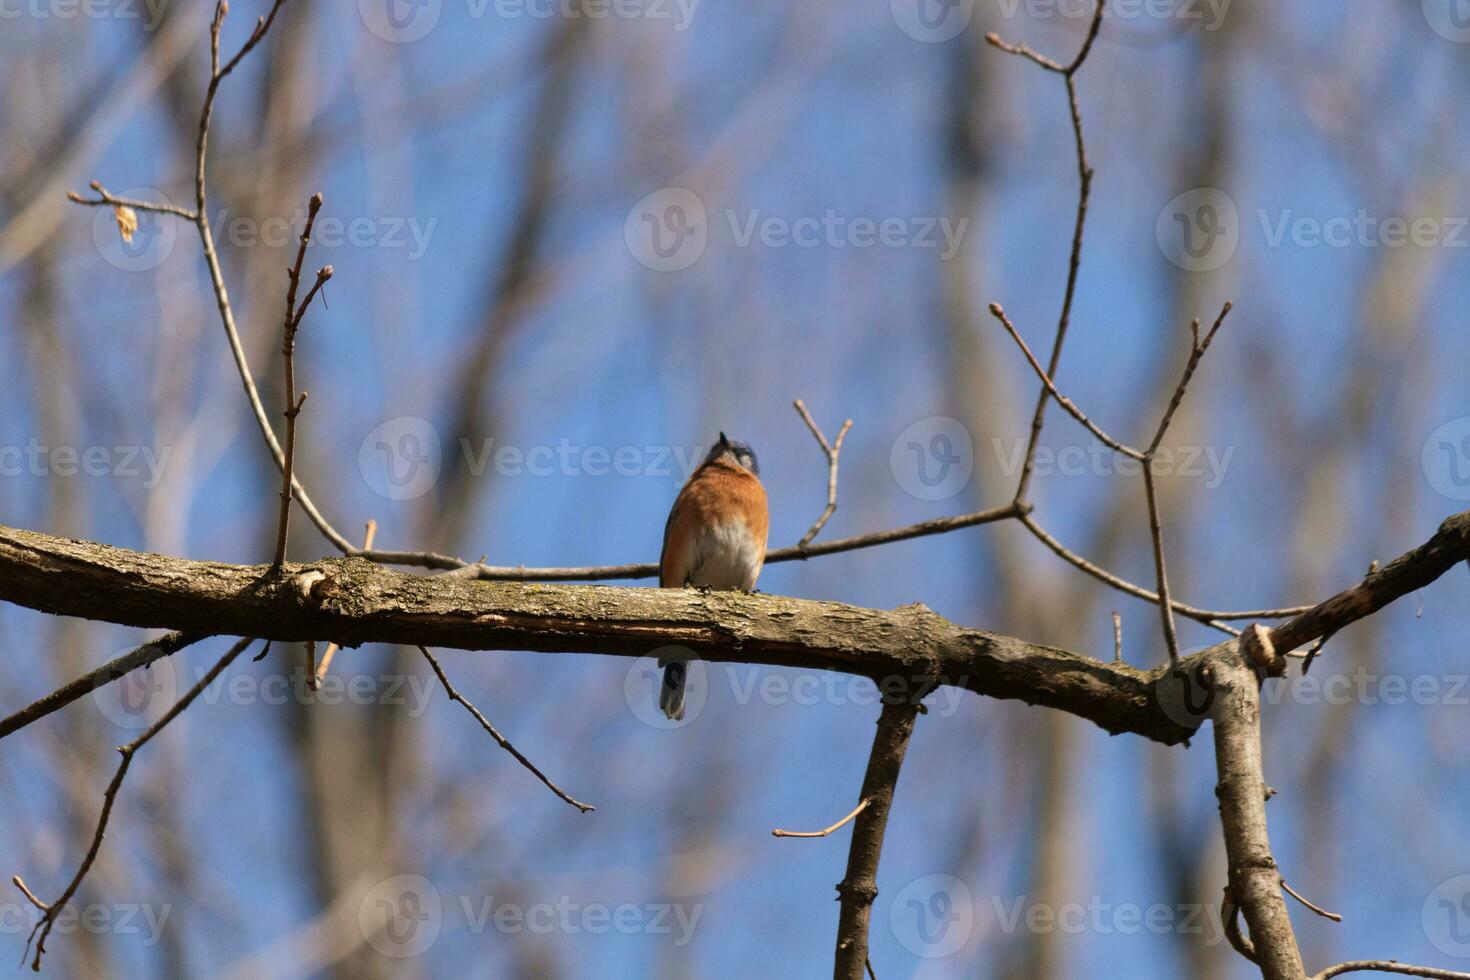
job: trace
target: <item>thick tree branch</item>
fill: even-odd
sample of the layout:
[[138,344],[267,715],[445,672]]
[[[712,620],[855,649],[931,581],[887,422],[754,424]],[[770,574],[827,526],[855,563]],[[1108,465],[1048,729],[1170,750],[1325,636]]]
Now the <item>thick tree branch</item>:
[[1255,959],[1266,980],[1301,980],[1306,975],[1280,884],[1282,880],[1271,852],[1266,821],[1266,786],[1262,772],[1259,684],[1255,671],[1242,660],[1234,643],[1218,647],[1203,669],[1209,671],[1215,700],[1211,711],[1219,782],[1217,787],[1229,872],[1229,899],[1245,914]]
[[1321,637],[1329,637],[1347,625],[1372,614],[1397,598],[1426,586],[1461,562],[1470,559],[1470,510],[1446,519],[1432,538],[1420,547],[1401,556],[1380,569],[1367,575],[1361,582],[1281,624],[1272,631],[1275,648],[1284,654]]
[[859,813],[853,832],[845,878],[836,886],[841,906],[834,969],[834,980],[863,980],[868,960],[868,931],[872,905],[878,893],[876,876],[888,817],[896,785],[914,726],[919,704],[904,693],[885,701],[879,718],[860,797],[867,804]]
[[246,632],[278,641],[326,641],[348,646],[379,642],[478,650],[525,650],[643,656],[656,647],[678,643],[705,660],[823,669],[912,684],[946,683],[992,697],[1016,699],[1069,711],[1112,732],[1130,731],[1171,745],[1192,735],[1190,719],[1174,720],[1157,703],[1159,674],[952,623],[919,604],[880,610],[769,595],[597,586],[483,582],[399,573],[359,558],[331,558],[307,565],[287,563],[283,573],[272,574],[269,565],[243,566],[171,558],[0,527],[0,598],[48,613],[99,619],[129,625],[234,635]]
[[[1111,733],[1131,732],[1170,745],[1189,739],[1203,719],[1159,702],[1161,686],[1201,667],[1211,650],[1150,671],[954,624],[917,603],[888,611],[769,595],[480,581],[399,573],[360,558],[331,558],[307,565],[286,564],[286,575],[270,575],[270,568],[171,558],[0,526],[0,599],[52,614],[83,617],[142,627],[289,641],[325,640],[347,646],[381,642],[480,650],[522,650],[642,656],[660,645],[679,644],[705,660],[835,670],[866,677],[949,684],[983,695],[1057,708],[1093,722]],[[1340,628],[1425,585],[1470,555],[1469,510],[1446,520],[1432,539],[1340,594],[1270,631],[1281,654]]]

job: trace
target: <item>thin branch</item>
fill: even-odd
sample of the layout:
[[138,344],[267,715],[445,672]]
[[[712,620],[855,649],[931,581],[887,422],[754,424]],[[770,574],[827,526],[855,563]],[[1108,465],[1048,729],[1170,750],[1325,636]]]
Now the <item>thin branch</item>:
[[834,970],[834,980],[863,980],[868,956],[868,932],[872,905],[878,893],[876,877],[886,826],[894,793],[919,708],[918,701],[904,697],[885,700],[878,722],[860,797],[869,805],[860,808],[851,841],[845,878],[837,886],[840,908]]
[[[1028,513],[1018,518],[1019,522],[1052,551],[1069,563],[1120,592],[1153,604],[1159,601],[1157,593],[1122,578],[1070,550],[1035,521]],[[1173,599],[1170,607],[1177,613],[1233,635],[1239,632],[1225,625],[1224,620],[1276,619],[1300,614],[1315,607],[1301,606],[1272,609],[1242,610],[1205,610]]]
[[[800,546],[794,545],[769,552],[764,560],[767,565],[787,561],[802,560],[928,536],[1019,517],[1024,508],[1010,504],[954,517],[932,519],[883,531]],[[588,581],[649,578],[658,575],[658,564],[646,563],[598,566],[559,567],[494,566],[477,563],[452,566],[442,577],[467,578],[495,581]],[[362,557],[377,560],[374,556],[381,553],[363,553]]]
[[993,46],[1008,53],[1026,58],[1046,70],[1059,73],[1066,74],[1066,67],[1055,61],[1036,52],[1024,44],[1013,44],[1003,41],[998,34],[991,32],[986,35],[986,41]]
[[792,838],[818,838],[827,837],[853,820],[868,807],[871,801],[865,797],[854,809],[839,821],[822,830],[813,832],[800,832],[777,829],[772,830],[772,836]]
[[35,895],[26,885],[22,878],[18,875],[12,875],[12,883],[21,891],[24,896],[34,907],[43,912],[49,911],[50,906]]
[[212,31],[212,62],[216,82],[229,75],[267,34],[277,14],[284,4],[286,0],[275,0],[268,14],[259,18],[247,41],[232,59],[221,69],[218,62],[219,31],[224,16],[228,11],[228,2],[222,0],[217,6],[216,18]]
[[826,505],[820,516],[797,544],[797,548],[805,548],[822,529],[835,511],[837,506],[838,463],[843,440],[853,424],[851,419],[845,420],[834,441],[831,445],[806,408],[801,399],[797,399],[792,403],[819,444],[828,462],[828,477]]
[[1115,654],[1114,660],[1119,663],[1123,662],[1122,627],[1122,621],[1120,613],[1116,610],[1112,612],[1112,619],[1114,636]]
[[282,351],[284,360],[286,432],[276,546],[272,568],[279,569],[285,560],[293,486],[292,474],[295,450],[296,422],[307,395],[303,392],[300,399],[296,399],[294,357],[296,335],[307,308],[321,287],[333,274],[332,265],[324,266],[318,271],[315,283],[298,308],[296,300],[304,260],[316,218],[323,205],[323,196],[319,191],[310,198],[307,218],[299,240],[298,250],[294,265],[288,271],[289,280],[283,329]]
[[1302,671],[1303,677],[1307,674],[1317,658],[1325,648],[1326,644],[1332,639],[1333,633],[1327,633],[1317,639],[1303,657]]
[[[210,36],[212,73],[201,112],[195,150],[195,222],[222,325],[239,376],[258,428],[278,468],[284,470],[285,454],[276,436],[262,401],[241,342],[208,216],[207,199],[207,156],[209,131],[216,97],[222,81],[267,34],[285,0],[275,0],[267,16],[258,21],[245,45],[222,69],[220,62],[220,32],[228,5],[222,2],[217,4]],[[331,544],[346,555],[357,551],[321,514],[297,478],[292,478],[292,492],[296,503]],[[403,552],[404,564],[423,565],[425,556],[412,556]]]
[[1169,404],[1161,419],[1147,453],[1150,457],[1157,451],[1183,398],[1197,367],[1232,308],[1232,304],[1227,301],[1203,341],[1199,340],[1199,320],[1194,320],[1191,325],[1192,337],[1191,352],[1181,379],[1174,391]]
[[126,207],[135,210],[176,216],[191,222],[197,221],[197,217],[194,211],[173,204],[149,202],[114,195],[107,191],[99,181],[93,180],[89,186],[100,195],[97,199],[88,199],[73,191],[68,191],[67,198],[74,203],[92,207],[101,206]]
[[520,752],[503,736],[495,728],[473,703],[463,697],[451,683],[437,661],[425,646],[420,645],[419,648],[444,686],[451,700],[459,702],[478,722],[491,737],[557,796],[570,805],[585,813],[596,809],[592,805],[578,801],[562,790]]
[[[76,873],[59,898],[45,907],[42,918],[35,924],[27,940],[26,952],[35,941],[35,955],[31,963],[33,971],[39,972],[47,938],[50,934],[58,916],[75,894],[99,853],[113,805],[135,754],[184,710],[254,641],[246,637],[233,645],[202,678],[156,721],[134,740],[118,748],[121,758],[118,768],[104,794],[103,805],[90,846]],[[12,879],[21,890],[39,909],[42,905],[17,875]]]
[[1338,923],[1343,922],[1343,917],[1339,914],[1333,913],[1311,902],[1291,887],[1289,883],[1282,877],[1280,883],[1282,889],[1289,895],[1309,910],[1322,917]]
[[160,659],[206,638],[207,634],[174,632],[119,656],[92,671],[57,689],[0,721],[0,740],[46,716],[139,668],[145,668]]
[[1019,347],[1046,390],[1067,412],[1108,448],[1136,460],[1144,460],[1144,453],[1113,438],[1098,426],[1072,401],[1061,393],[1019,333],[1000,304],[992,302],[989,307],[990,312],[1002,325]]
[[1153,456],[1143,462],[1143,476],[1149,519],[1152,550],[1155,566],[1158,591],[1158,606],[1170,661],[1177,661],[1181,654],[1177,631],[1173,616],[1174,611],[1169,589],[1164,551],[1162,532],[1153,467]]
[[1191,350],[1183,373],[1160,420],[1154,436],[1142,458],[1142,470],[1149,518],[1150,538],[1156,573],[1159,611],[1167,648],[1171,661],[1177,661],[1181,654],[1167,574],[1162,526],[1159,510],[1154,464],[1158,450],[1199,364],[1232,307],[1226,302],[1208,334],[1200,342],[1198,320],[1191,323]]
[[1403,964],[1395,960],[1360,960],[1341,963],[1326,969],[1315,975],[1311,980],[1329,980],[1334,977],[1353,972],[1376,972],[1419,977],[1435,980],[1470,980],[1470,973],[1461,972],[1436,968]]
[[[992,32],[986,40],[998,49],[1025,57],[1049,71],[1058,72],[1063,76],[1074,137],[1079,185],[1078,203],[1068,264],[1068,270],[1063,302],[1051,353],[1045,374],[1050,380],[1056,378],[1075,299],[1088,206],[1094,172],[1088,160],[1074,76],[1086,60],[1099,33],[1105,8],[1105,0],[1098,0],[1086,38],[1072,62],[1065,66],[1032,52],[1023,45],[1008,45]],[[1019,504],[1026,501],[1051,390],[1043,385],[1033,415],[1028,444],[1014,500]]]

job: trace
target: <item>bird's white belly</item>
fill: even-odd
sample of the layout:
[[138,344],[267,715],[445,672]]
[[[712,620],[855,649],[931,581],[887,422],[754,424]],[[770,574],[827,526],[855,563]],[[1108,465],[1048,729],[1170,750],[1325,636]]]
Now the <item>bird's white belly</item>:
[[763,563],[764,549],[761,542],[757,542],[743,523],[739,521],[705,527],[696,535],[692,544],[695,553],[689,566],[692,570],[689,579],[691,585],[723,589],[749,590],[753,589]]

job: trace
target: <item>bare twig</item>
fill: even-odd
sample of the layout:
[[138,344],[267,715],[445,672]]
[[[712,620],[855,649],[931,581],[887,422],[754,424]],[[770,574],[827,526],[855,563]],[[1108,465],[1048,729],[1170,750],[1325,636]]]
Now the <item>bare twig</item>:
[[797,549],[805,548],[823,528],[836,509],[839,456],[844,438],[853,424],[851,419],[845,420],[831,445],[806,408],[801,399],[796,399],[793,404],[822,449],[828,464],[828,477],[826,505],[820,516],[796,545]]
[[1120,613],[1113,610],[1112,615],[1115,649],[1115,662],[1123,662],[1122,634],[1122,621]]
[[1307,674],[1317,658],[1325,648],[1326,644],[1332,639],[1333,633],[1327,633],[1317,639],[1306,653],[1303,659],[1302,670],[1303,677]]
[[[1069,563],[1120,592],[1153,604],[1158,603],[1158,594],[1124,579],[1073,552],[1047,531],[1027,513],[1017,518],[1034,536],[1056,554]],[[1224,620],[1273,619],[1300,614],[1314,608],[1309,606],[1251,610],[1207,610],[1177,601],[1170,601],[1175,612],[1230,634],[1239,632],[1224,624]]]
[[1142,469],[1149,519],[1152,549],[1155,566],[1158,591],[1158,606],[1168,653],[1171,661],[1177,661],[1181,653],[1174,617],[1174,609],[1170,595],[1163,544],[1162,529],[1159,513],[1152,455],[1144,461]]
[[[1086,60],[1099,33],[1105,8],[1105,0],[1098,0],[1086,37],[1073,61],[1066,66],[1032,52],[1023,45],[1008,45],[995,34],[987,35],[986,41],[1001,50],[1027,58],[1047,70],[1060,73],[1064,80],[1076,151],[1079,191],[1064,298],[1045,376],[1054,381],[1057,377],[1062,351],[1071,317],[1080,267],[1084,232],[1094,171],[1088,161],[1074,76]],[[1035,463],[1035,456],[1043,426],[1050,390],[1043,384],[1033,415],[1028,445],[1015,495],[1016,503],[1026,501]]]
[[1299,893],[1282,877],[1280,883],[1282,889],[1289,895],[1309,910],[1322,917],[1338,923],[1343,922],[1343,917],[1339,914],[1330,912],[1308,900]]
[[34,907],[43,912],[49,911],[50,906],[35,895],[27,886],[23,880],[19,875],[12,875],[12,881],[25,897]]
[[16,875],[12,880],[38,908],[44,907],[43,916],[33,927],[27,941],[27,953],[35,941],[35,955],[32,961],[32,970],[39,972],[46,941],[60,913],[75,894],[99,853],[114,802],[135,754],[139,750],[188,707],[254,639],[244,638],[233,645],[202,678],[156,721],[134,740],[118,748],[122,760],[104,794],[103,805],[91,844],[76,873],[59,898],[48,905],[42,904]]
[[294,266],[288,270],[289,281],[283,330],[282,350],[284,362],[286,432],[276,547],[273,568],[279,569],[285,560],[293,486],[292,474],[295,449],[296,423],[306,396],[304,391],[298,401],[295,392],[294,352],[296,335],[303,317],[312,300],[333,273],[332,265],[324,266],[317,272],[316,281],[298,307],[296,300],[304,260],[316,218],[323,204],[323,194],[317,193],[310,199],[307,218],[300,239]]
[[437,661],[426,647],[418,646],[420,650],[428,661],[452,701],[456,701],[463,705],[493,739],[563,801],[585,813],[595,810],[594,806],[576,800],[563,791],[509,742],[505,737],[501,735],[473,703],[463,697],[451,683]]
[[95,199],[88,199],[73,191],[69,191],[67,196],[70,201],[87,206],[102,206],[127,207],[135,210],[176,216],[191,222],[196,221],[196,212],[173,204],[150,202],[116,196],[107,191],[99,181],[93,180],[89,186],[100,195]]
[[154,662],[205,638],[205,634],[175,632],[143,645],[108,662],[21,709],[0,722],[0,740],[105,685],[139,668],[145,668]]
[[[210,29],[211,75],[200,116],[195,152],[195,222],[221,321],[231,353],[257,425],[278,468],[285,470],[285,454],[276,436],[262,401],[241,342],[208,216],[207,203],[207,156],[209,131],[216,97],[221,83],[265,36],[286,0],[275,0],[268,14],[258,21],[249,38],[236,55],[222,67],[220,61],[220,32],[228,4],[219,2]],[[358,552],[320,513],[298,479],[292,477],[292,493],[297,504],[324,536],[344,554]],[[403,564],[423,565],[425,556],[409,556],[405,552]]]
[[992,32],[986,35],[986,41],[993,46],[1005,52],[1023,57],[1049,71],[1066,74],[1066,67],[1047,57],[1036,52],[1023,44],[1013,44],[1003,41],[998,34]]
[[772,836],[794,838],[819,838],[826,837],[853,820],[869,806],[870,800],[865,797],[852,811],[837,822],[822,830],[813,832],[798,832],[779,829],[772,829]]
[[1202,342],[1199,339],[1199,320],[1194,320],[1191,325],[1192,337],[1191,352],[1182,376],[1160,421],[1153,439],[1147,451],[1150,456],[1156,453],[1182,400],[1197,367],[1232,308],[1232,303],[1226,302],[1216,320]]
[[1323,980],[1353,972],[1375,972],[1429,978],[1433,980],[1470,980],[1470,973],[1461,972],[1436,968],[1403,964],[1395,960],[1359,960],[1346,962],[1327,968],[1314,976],[1311,980]]
[[1142,456],[1142,468],[1149,519],[1151,543],[1155,566],[1158,595],[1158,606],[1167,648],[1172,662],[1179,659],[1180,649],[1168,582],[1162,528],[1159,512],[1154,464],[1158,450],[1201,360],[1232,307],[1227,301],[1202,342],[1199,337],[1199,321],[1191,322],[1191,350],[1183,373],[1159,422],[1152,440]]
[[919,707],[917,703],[906,698],[892,698],[885,701],[879,718],[860,798],[869,805],[860,808],[851,839],[846,875],[837,886],[840,909],[834,973],[835,980],[862,980],[868,955],[868,929],[872,905],[878,893],[876,877],[889,811]]
[[1096,438],[1110,449],[1136,460],[1144,460],[1144,453],[1113,438],[1098,426],[1073,402],[1062,394],[1019,333],[1000,304],[992,302],[989,307],[991,313],[1002,325],[1019,347],[1046,390],[1058,403]]
[[[934,519],[887,530],[800,546],[795,545],[768,552],[765,564],[800,560],[883,545],[904,540],[947,533],[956,530],[1016,518],[1024,511],[1013,503],[1003,506],[952,517]],[[650,578],[658,575],[658,564],[647,563],[599,566],[562,567],[489,566],[477,563],[451,566],[445,577],[506,581],[585,581]],[[374,554],[362,553],[362,557],[374,559]]]

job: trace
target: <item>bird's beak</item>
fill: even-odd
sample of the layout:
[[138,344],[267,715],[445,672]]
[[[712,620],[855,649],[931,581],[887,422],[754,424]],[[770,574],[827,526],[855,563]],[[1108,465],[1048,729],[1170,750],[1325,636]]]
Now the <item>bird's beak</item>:
[[730,445],[725,433],[722,430],[719,434],[719,441],[718,446],[727,448]]

